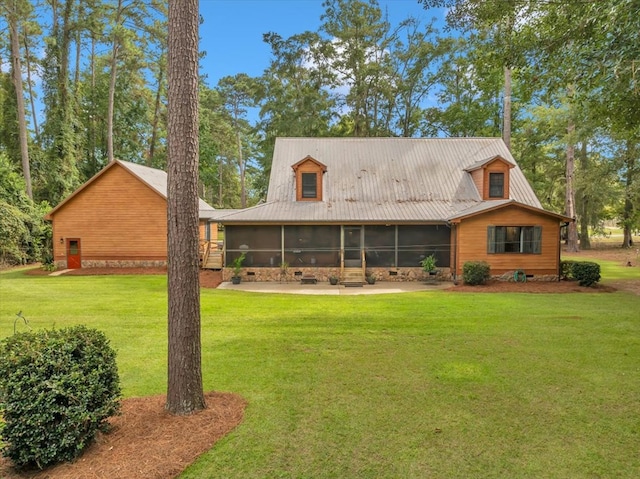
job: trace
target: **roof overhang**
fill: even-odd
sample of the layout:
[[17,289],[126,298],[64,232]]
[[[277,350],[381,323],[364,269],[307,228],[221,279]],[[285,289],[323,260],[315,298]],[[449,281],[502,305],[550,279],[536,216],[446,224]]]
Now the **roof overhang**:
[[486,201],[462,211],[453,216],[448,219],[450,223],[456,224],[466,219],[509,207],[516,207],[538,214],[556,218],[560,222],[572,222],[575,220],[569,217],[532,206],[521,203],[514,200],[494,200],[492,201]]
[[477,162],[463,170],[467,172],[471,172],[483,168],[492,163],[497,161],[506,164],[509,168],[513,168],[517,166],[510,161],[499,155],[496,155]]

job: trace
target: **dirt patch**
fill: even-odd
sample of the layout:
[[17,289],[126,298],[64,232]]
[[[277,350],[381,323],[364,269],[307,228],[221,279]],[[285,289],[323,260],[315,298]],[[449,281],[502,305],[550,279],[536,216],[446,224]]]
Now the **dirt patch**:
[[108,434],[99,434],[94,443],[73,463],[63,463],[41,471],[19,471],[13,468],[9,459],[0,458],[0,477],[4,479],[82,479],[86,478],[123,479],[153,478],[162,479],[175,477],[200,455],[208,450],[220,439],[241,423],[246,405],[245,400],[235,394],[210,392],[205,395],[207,409],[189,416],[172,416],[164,410],[165,396],[123,399],[122,414],[109,420],[112,428]]

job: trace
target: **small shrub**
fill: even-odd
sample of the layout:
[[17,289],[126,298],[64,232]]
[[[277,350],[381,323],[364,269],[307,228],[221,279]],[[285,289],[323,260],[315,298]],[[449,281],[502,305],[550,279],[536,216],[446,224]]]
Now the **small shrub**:
[[107,430],[107,418],[118,413],[120,408],[120,387],[114,352],[103,333],[83,326],[77,326],[66,329],[19,333],[0,341],[0,414],[5,422],[0,438],[3,455],[12,459],[16,466],[36,466],[41,469],[56,462],[74,460],[93,439],[98,430]]
[[561,278],[565,280],[577,280],[581,286],[591,286],[599,281],[601,277],[600,272],[600,266],[598,263],[586,261],[578,261],[569,260],[565,261],[561,261],[561,268],[560,270]]
[[576,261],[572,260],[562,260],[560,264],[560,275],[561,279],[566,280],[570,280],[574,279],[573,274],[573,267]]
[[468,261],[463,264],[463,282],[470,285],[475,285],[484,284],[490,277],[490,265],[484,261]]
[[572,272],[573,278],[578,281],[581,286],[591,286],[599,281],[601,277],[600,272],[600,266],[598,263],[586,261],[582,261],[573,263]]

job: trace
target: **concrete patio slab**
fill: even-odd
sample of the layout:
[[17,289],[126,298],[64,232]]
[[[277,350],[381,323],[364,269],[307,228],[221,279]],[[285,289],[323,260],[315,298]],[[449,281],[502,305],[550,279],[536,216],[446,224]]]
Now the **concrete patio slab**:
[[217,289],[262,293],[276,293],[295,294],[318,295],[351,295],[384,294],[412,292],[433,291],[446,289],[452,287],[454,283],[448,282],[438,282],[434,284],[419,282],[377,282],[372,285],[366,284],[361,287],[347,287],[340,285],[331,285],[328,283],[319,283],[312,285],[295,282],[280,283],[272,282],[245,282],[235,285],[230,282],[224,282],[219,285]]

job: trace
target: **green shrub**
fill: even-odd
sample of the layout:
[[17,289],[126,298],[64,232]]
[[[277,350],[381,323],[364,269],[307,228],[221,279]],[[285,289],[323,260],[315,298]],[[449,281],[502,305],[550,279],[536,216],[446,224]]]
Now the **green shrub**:
[[586,261],[580,261],[569,260],[565,261],[561,261],[561,278],[567,280],[577,280],[581,286],[591,286],[599,281],[601,277],[600,272],[600,266],[598,263]]
[[115,354],[103,332],[80,326],[65,329],[20,333],[0,341],[0,415],[4,417],[4,426],[1,432],[2,453],[13,460],[15,465],[44,467],[57,462],[74,460],[93,439],[98,430],[104,430],[108,427],[107,418],[118,413],[120,408],[120,389]]
[[484,261],[468,261],[463,264],[463,282],[470,285],[475,285],[484,284],[490,277],[490,265]]
[[574,279],[573,274],[573,265],[577,262],[574,260],[562,260],[560,264],[560,275],[561,279],[566,280],[570,280]]
[[591,286],[599,281],[601,277],[600,272],[600,266],[598,263],[586,261],[582,261],[573,263],[572,272],[573,278],[578,281],[581,286]]

